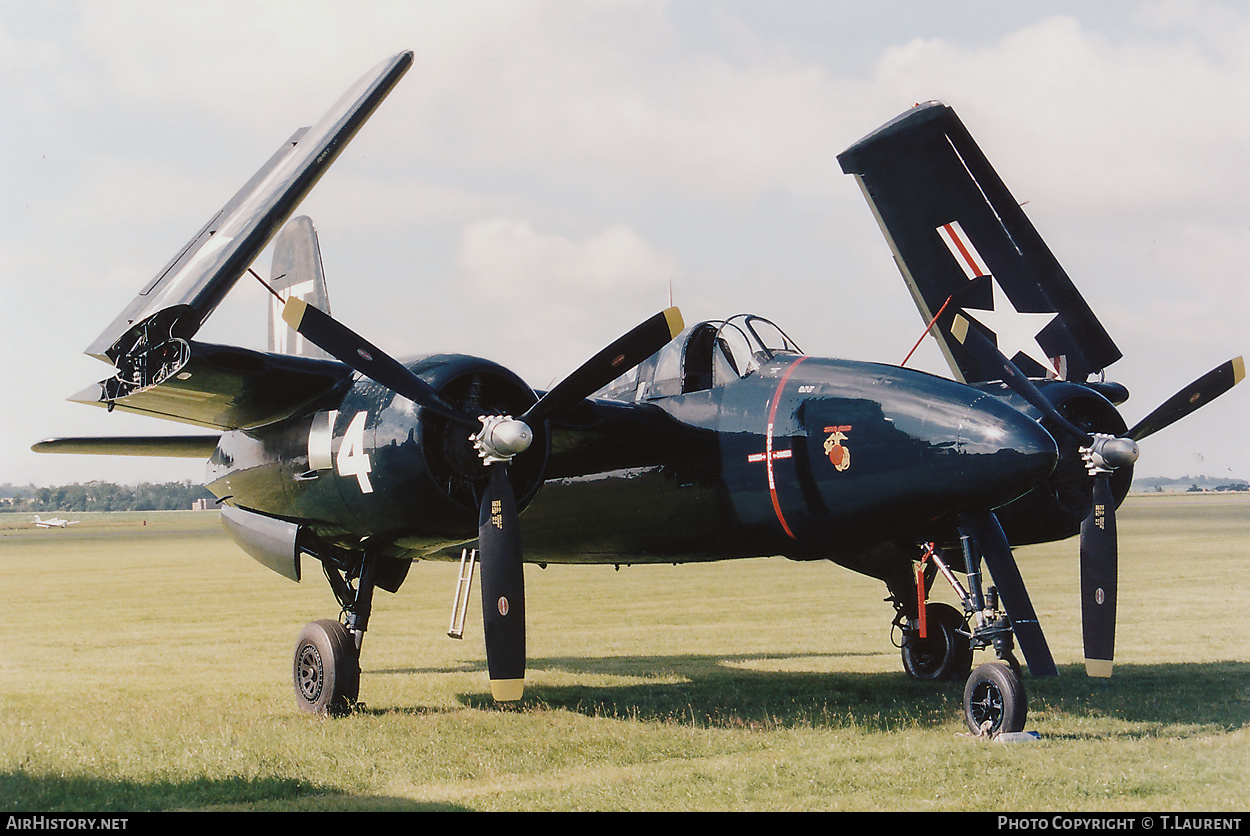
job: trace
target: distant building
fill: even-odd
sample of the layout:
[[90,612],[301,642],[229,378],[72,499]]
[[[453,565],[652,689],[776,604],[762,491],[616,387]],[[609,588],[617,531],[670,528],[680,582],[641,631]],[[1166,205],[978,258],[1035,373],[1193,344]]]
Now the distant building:
[[205,498],[193,500],[191,508],[193,510],[211,510],[214,506],[212,500]]

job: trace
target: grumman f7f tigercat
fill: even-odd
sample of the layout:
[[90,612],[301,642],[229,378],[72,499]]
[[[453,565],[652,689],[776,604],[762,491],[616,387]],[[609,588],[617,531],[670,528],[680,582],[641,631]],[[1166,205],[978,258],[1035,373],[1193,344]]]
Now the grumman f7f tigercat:
[[[1245,375],[1241,357],[1201,377],[1130,429],[1117,410],[1129,394],[1102,374],[1121,354],[954,113],[940,102],[917,105],[837,157],[865,194],[928,328],[948,360],[954,380],[898,366],[807,356],[777,325],[751,314],[685,325],[676,309],[664,310],[616,340],[549,391],[536,391],[502,365],[480,357],[437,353],[399,362],[331,316],[316,232],[295,208],[413,62],[405,51],[368,72],[316,125],[296,132],[86,350],[115,368],[73,400],[212,428],[211,435],[49,439],[34,446],[39,451],[205,457],[226,530],[258,561],[297,582],[310,561],[322,569],[343,609],[341,619],[309,623],[297,641],[292,672],[297,702],[311,714],[347,711],[359,698],[361,649],[376,589],[398,592],[414,560],[464,560],[456,602],[462,605],[475,569],[479,573],[489,680],[496,700],[520,699],[525,675],[524,563],[669,563],[780,555],[796,560],[829,560],[883,582],[895,609],[905,671],[925,681],[966,677],[965,712],[969,728],[982,735],[1021,731],[1027,710],[1016,647],[1034,677],[1058,672],[1012,553],[1012,547],[1079,536],[1085,653],[1090,674],[1111,674],[1117,584],[1116,509],[1128,490],[1138,442],[1227,390]],[[197,342],[194,334],[246,272],[267,284],[273,296],[269,351]],[[953,587],[963,609],[927,600],[939,575]],[[250,266],[272,240],[274,262],[268,282]],[[971,668],[977,650],[992,650],[996,658]]]

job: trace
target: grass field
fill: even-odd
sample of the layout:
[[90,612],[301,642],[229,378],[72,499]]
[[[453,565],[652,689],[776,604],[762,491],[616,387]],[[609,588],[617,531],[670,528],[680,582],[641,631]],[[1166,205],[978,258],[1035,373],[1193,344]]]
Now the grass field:
[[1026,679],[1035,743],[1002,745],[964,736],[960,683],[915,683],[906,677],[891,639],[883,586],[834,566],[769,559],[696,566],[528,568],[530,690],[520,708],[499,709],[489,701],[479,620],[459,643],[445,637],[456,571],[452,564],[416,564],[398,595],[379,593],[362,661],[364,711],[336,720],[308,719],[296,712],[289,672],[295,635],[306,621],[337,615],[337,606],[318,571],[296,585],[255,564],[225,537],[212,511],[85,516],[71,529],[33,530],[25,517],[0,518],[0,595],[13,605],[0,633],[0,807],[8,811],[286,810],[868,810],[1243,811],[1250,807],[1250,574],[1250,494],[1131,496],[1120,513],[1121,589],[1116,675],[1110,680],[1088,680],[1081,667],[1076,541],[1020,550],[1020,563],[1062,673],[1057,679]]

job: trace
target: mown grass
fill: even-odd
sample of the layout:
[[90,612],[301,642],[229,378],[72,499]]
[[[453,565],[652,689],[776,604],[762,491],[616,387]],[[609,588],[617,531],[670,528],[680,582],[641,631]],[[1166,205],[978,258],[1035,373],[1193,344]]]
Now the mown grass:
[[1244,810],[1250,802],[1250,620],[1243,603],[1249,588],[1241,558],[1250,542],[1250,496],[1132,497],[1121,511],[1121,613],[1115,677],[1092,681],[1082,673],[1075,541],[1022,550],[1019,560],[1062,673],[1057,679],[1026,679],[1035,743],[1002,746],[963,735],[960,683],[915,684],[902,673],[882,586],[834,566],[769,559],[696,566],[528,568],[530,688],[520,707],[498,708],[488,699],[479,627],[472,620],[464,642],[445,638],[456,566],[417,564],[399,595],[380,594],[364,649],[363,710],[338,720],[309,719],[295,712],[289,669],[295,634],[310,619],[334,616],[337,605],[317,572],[295,585],[256,565],[224,537],[212,512],[93,515],[68,530],[34,531],[21,519],[0,520],[0,592],[11,605],[0,637],[0,806],[7,810],[72,811],[225,810]]

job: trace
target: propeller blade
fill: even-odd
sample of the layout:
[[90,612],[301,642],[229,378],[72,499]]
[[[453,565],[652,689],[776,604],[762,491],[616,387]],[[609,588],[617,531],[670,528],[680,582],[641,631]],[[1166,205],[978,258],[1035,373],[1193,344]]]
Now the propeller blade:
[[525,668],[525,621],[524,574],[515,500],[504,463],[489,466],[490,479],[482,498],[479,521],[479,546],[481,569],[481,588],[487,664],[493,698],[500,701],[516,701],[523,696]]
[[1107,677],[1111,676],[1115,634],[1118,568],[1115,502],[1109,482],[1109,473],[1102,473],[1095,480],[1093,491],[1093,509],[1081,525],[1080,546],[1081,601],[1082,608],[1084,649],[1087,674],[1094,677]]
[[645,321],[610,344],[584,363],[549,391],[520,418],[527,423],[539,422],[562,409],[583,399],[641,363],[678,335],[685,326],[678,307],[670,307]]
[[1146,438],[1189,414],[1230,389],[1245,378],[1245,365],[1243,357],[1237,357],[1219,366],[1196,380],[1166,401],[1132,428],[1126,435],[1136,441]]
[[1057,424],[1081,440],[1084,447],[1092,444],[1093,438],[1067,420],[1041,392],[979,329],[971,327],[970,321],[961,315],[956,315],[951,331],[956,340],[967,347],[985,366],[998,368],[1003,374],[1003,380],[1006,385]]
[[996,516],[992,512],[983,515],[965,514],[960,519],[979,547],[1013,627],[1017,642],[1025,658],[1030,671],[1035,676],[1057,675],[1058,671],[1006,537]]
[[450,420],[476,428],[480,423],[477,418],[450,407],[439,398],[435,390],[386,353],[327,314],[296,297],[292,297],[286,301],[282,316],[290,327],[340,361],[385,387]]

